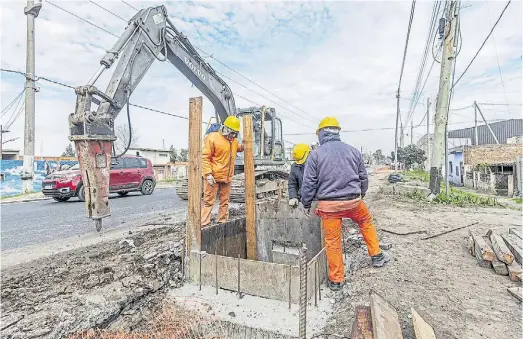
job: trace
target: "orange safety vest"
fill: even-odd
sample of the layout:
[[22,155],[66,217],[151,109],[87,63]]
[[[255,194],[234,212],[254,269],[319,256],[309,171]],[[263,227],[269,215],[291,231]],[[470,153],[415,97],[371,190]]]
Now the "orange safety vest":
[[237,152],[242,152],[244,148],[238,141],[237,139],[230,141],[223,136],[220,132],[211,132],[206,136],[202,153],[202,172],[204,179],[211,173],[217,182],[224,182],[228,183],[232,181],[232,177],[234,174],[234,165]]

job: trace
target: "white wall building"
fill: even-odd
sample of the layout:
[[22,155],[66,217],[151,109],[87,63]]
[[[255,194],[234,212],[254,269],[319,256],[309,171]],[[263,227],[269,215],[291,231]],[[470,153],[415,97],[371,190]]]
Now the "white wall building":
[[168,164],[170,161],[170,151],[162,149],[138,148],[129,148],[129,150],[124,154],[129,155],[138,155],[148,159],[151,161],[153,166],[164,165]]

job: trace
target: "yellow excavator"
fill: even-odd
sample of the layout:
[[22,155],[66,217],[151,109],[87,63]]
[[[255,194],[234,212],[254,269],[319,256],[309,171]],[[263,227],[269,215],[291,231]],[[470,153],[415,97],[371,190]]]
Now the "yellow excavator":
[[[231,115],[237,116],[252,115],[254,128],[254,140],[257,192],[259,197],[277,193],[285,184],[289,173],[285,170],[286,162],[281,119],[277,115],[273,108],[262,107],[236,108],[234,97],[230,88],[201,56],[185,36],[174,27],[164,6],[144,8],[130,19],[128,25],[122,35],[111,49],[101,59],[99,68],[86,85],[75,88],[77,97],[75,112],[69,115],[70,138],[75,144],[85,187],[85,199],[87,216],[95,220],[97,231],[101,230],[103,218],[110,215],[109,199],[109,178],[111,158],[120,156],[114,153],[113,143],[116,139],[114,131],[114,121],[121,110],[125,107],[130,128],[129,98],[154,61],[170,62],[210,100],[215,109],[215,118],[218,124]],[[231,197],[232,201],[241,201],[244,197],[242,180],[243,166],[243,158],[240,153],[234,165],[238,174],[234,177]],[[112,66],[118,60],[116,68],[104,93],[95,87],[96,82],[104,71]],[[187,194],[187,180],[179,182],[177,193],[184,199]]]

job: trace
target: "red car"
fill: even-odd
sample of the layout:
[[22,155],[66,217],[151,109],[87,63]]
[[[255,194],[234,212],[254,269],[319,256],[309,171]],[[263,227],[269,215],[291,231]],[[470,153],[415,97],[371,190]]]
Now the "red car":
[[[110,193],[116,193],[121,196],[125,196],[130,192],[139,191],[144,195],[149,195],[153,193],[156,184],[153,169],[150,160],[139,156],[124,156],[111,159],[110,188]],[[85,201],[85,193],[80,170],[78,163],[69,170],[55,172],[47,176],[42,182],[42,191],[45,196],[51,197],[55,200],[61,202],[66,201],[73,197],[77,196],[81,201]]]

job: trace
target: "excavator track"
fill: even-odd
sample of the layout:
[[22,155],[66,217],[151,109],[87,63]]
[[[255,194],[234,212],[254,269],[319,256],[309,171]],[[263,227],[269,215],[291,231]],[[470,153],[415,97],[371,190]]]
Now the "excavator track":
[[[256,186],[256,195],[258,200],[268,199],[279,195],[283,196],[287,196],[287,184],[289,173],[285,171],[275,170],[261,170],[255,172]],[[233,176],[231,188],[230,202],[239,203],[245,203],[245,183],[244,174],[240,173]],[[179,197],[184,200],[188,200],[188,178],[184,178],[177,181],[176,186],[176,192]]]

